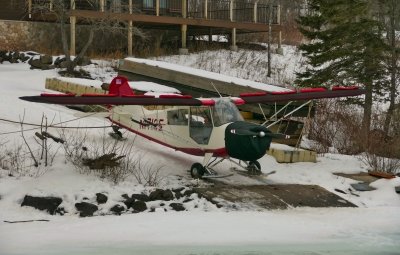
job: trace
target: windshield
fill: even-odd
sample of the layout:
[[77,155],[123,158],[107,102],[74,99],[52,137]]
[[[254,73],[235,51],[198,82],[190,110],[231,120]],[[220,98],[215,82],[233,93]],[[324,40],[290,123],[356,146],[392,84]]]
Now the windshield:
[[234,103],[232,103],[230,99],[226,99],[220,98],[219,99],[215,99],[215,105],[212,109],[212,114],[214,125],[215,126],[220,126],[227,123],[238,121],[243,121],[243,118],[240,113],[238,109]]

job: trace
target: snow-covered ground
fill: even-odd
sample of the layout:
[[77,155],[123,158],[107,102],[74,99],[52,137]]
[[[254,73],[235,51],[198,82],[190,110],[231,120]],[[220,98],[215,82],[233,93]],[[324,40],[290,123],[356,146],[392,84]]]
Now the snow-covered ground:
[[[354,173],[368,170],[357,157],[334,154],[327,154],[318,158],[318,163],[279,164],[268,154],[259,161],[264,172],[277,171],[268,177],[269,183],[284,183],[317,184],[355,204],[359,208],[293,208],[286,210],[256,211],[246,208],[229,209],[217,207],[203,199],[196,199],[186,206],[187,211],[181,212],[158,210],[154,213],[125,214],[121,216],[113,215],[79,218],[73,205],[85,197],[92,202],[97,192],[107,193],[109,200],[101,209],[105,212],[121,199],[121,194],[128,193],[147,192],[155,188],[140,186],[132,176],[116,185],[93,174],[80,174],[71,164],[66,162],[61,148],[50,167],[28,168],[9,177],[10,170],[0,169],[0,254],[235,254],[400,254],[400,197],[393,188],[400,185],[400,178],[377,180],[370,185],[377,190],[365,192],[354,192],[359,196],[334,192],[335,188],[346,191],[357,181],[334,175],[335,172]],[[106,121],[98,117],[76,118],[76,111],[61,106],[36,104],[19,100],[20,96],[37,95],[44,91],[45,78],[58,76],[54,70],[45,71],[29,70],[28,64],[10,64],[6,62],[0,65],[0,141],[1,153],[12,150],[23,144],[20,124],[3,121],[9,120],[40,124],[43,114],[53,123],[68,121],[64,126],[98,126],[107,125]],[[156,168],[160,167],[164,179],[159,185],[163,188],[174,188],[184,185],[198,185],[189,177],[188,170],[193,162],[199,162],[201,158],[180,153],[127,133],[127,143],[133,143],[135,156]],[[61,197],[68,212],[65,216],[53,215],[20,205],[25,194]],[[101,67],[92,66],[97,79],[108,81],[115,73],[102,71]],[[235,184],[254,184],[254,180],[236,174],[228,180]],[[88,131],[91,138],[100,140],[106,135],[102,129]],[[24,126],[24,135],[33,145],[33,131],[31,126]],[[3,221],[34,220],[45,219],[50,221],[9,224]],[[222,173],[229,171],[232,163],[223,163],[216,169]]]
[[283,54],[276,54],[273,45],[271,67],[273,75],[268,78],[267,71],[267,51],[255,51],[243,49],[236,51],[225,50],[215,51],[204,51],[186,56],[178,55],[159,57],[155,59],[189,67],[196,68],[225,75],[236,77],[262,83],[282,86],[293,85],[295,78],[295,73],[301,71],[304,67],[304,58],[299,50],[294,46],[282,45],[283,50]]

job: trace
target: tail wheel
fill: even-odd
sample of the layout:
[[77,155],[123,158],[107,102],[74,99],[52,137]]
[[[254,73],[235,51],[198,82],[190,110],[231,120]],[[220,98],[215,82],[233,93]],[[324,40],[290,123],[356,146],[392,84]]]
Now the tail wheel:
[[250,161],[248,164],[248,165],[247,169],[249,173],[253,175],[257,175],[261,174],[261,166],[259,162],[257,161]]
[[191,175],[194,179],[198,179],[202,178],[203,174],[204,176],[205,171],[204,166],[203,168],[202,164],[198,163],[194,163],[191,168]]

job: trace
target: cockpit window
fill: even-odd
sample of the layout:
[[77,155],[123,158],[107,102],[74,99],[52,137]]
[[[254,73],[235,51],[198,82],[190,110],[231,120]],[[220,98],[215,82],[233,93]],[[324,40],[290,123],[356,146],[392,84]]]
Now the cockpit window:
[[212,114],[214,125],[215,126],[221,126],[221,125],[237,121],[243,121],[243,118],[235,104],[231,102],[232,101],[228,99],[224,99],[220,98],[222,99],[215,99],[215,105],[212,109]]
[[169,126],[170,125],[182,125],[187,126],[188,124],[188,109],[180,109],[176,110],[171,110],[167,112],[167,117]]
[[210,107],[207,107],[201,106],[199,107],[191,107],[190,110],[190,126],[189,124],[190,137],[194,140],[199,144],[208,144],[211,134],[213,128],[211,116],[210,111]]

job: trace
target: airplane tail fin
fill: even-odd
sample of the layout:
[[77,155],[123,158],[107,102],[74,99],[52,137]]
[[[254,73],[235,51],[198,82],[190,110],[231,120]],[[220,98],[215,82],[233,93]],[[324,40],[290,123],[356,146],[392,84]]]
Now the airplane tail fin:
[[134,93],[133,91],[130,87],[128,81],[128,79],[122,76],[118,76],[114,78],[110,84],[109,89],[109,95],[123,96],[127,96],[134,95]]

